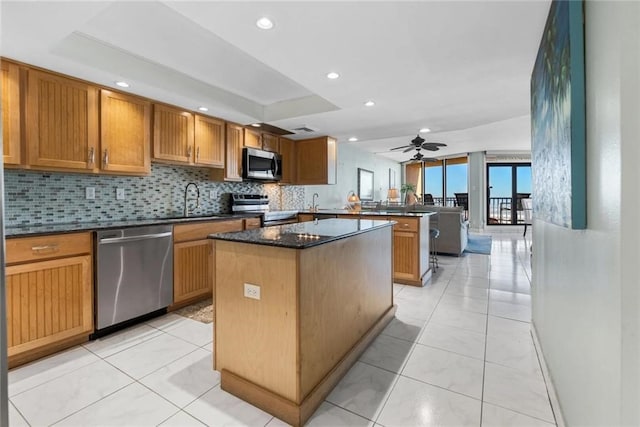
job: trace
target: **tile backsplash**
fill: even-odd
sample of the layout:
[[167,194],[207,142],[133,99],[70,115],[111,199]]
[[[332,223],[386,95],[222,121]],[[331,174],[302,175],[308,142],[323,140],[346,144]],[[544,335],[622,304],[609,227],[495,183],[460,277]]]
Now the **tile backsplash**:
[[[227,213],[231,210],[229,193],[250,193],[265,194],[270,197],[270,209],[303,209],[305,195],[304,187],[246,182],[217,182],[209,180],[209,169],[156,164],[151,164],[152,175],[141,177],[73,174],[4,169],[5,196],[5,226],[11,226],[108,220],[125,220],[139,218],[160,218],[182,215],[183,211],[185,186],[190,182],[196,183],[200,190],[199,207],[192,213],[196,215],[220,213]],[[84,197],[87,186],[95,188],[95,199],[89,201]],[[116,200],[116,188],[124,189],[125,200]],[[195,197],[195,189],[190,188],[190,197]],[[210,190],[216,191],[216,197],[210,198]],[[194,206],[196,202],[190,201],[190,207]]]

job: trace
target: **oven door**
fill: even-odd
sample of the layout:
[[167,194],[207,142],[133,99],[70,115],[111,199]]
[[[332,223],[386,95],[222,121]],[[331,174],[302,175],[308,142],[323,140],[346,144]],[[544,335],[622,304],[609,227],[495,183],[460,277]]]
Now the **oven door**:
[[277,153],[245,147],[243,150],[243,178],[251,180],[276,181],[281,180],[281,169],[282,165],[281,156]]

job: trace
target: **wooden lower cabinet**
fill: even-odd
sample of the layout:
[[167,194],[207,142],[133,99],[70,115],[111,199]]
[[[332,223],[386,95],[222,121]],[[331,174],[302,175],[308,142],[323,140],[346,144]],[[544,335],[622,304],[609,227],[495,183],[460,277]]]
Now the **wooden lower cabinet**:
[[209,297],[212,291],[213,276],[212,278],[213,268],[212,240],[207,239],[178,243],[174,244],[174,304],[205,296]]
[[[51,237],[16,239],[7,239],[6,296],[8,362],[11,368],[86,340],[93,331],[93,282],[91,246],[89,233],[76,234],[80,239],[71,239]],[[33,251],[36,261],[10,264],[10,260],[15,259],[25,260],[22,242],[26,242]],[[74,251],[85,254],[56,258],[61,253]],[[65,245],[78,242],[84,240],[87,244],[65,249]],[[48,245],[43,242],[50,242],[51,250],[42,252],[42,248]]]
[[244,228],[245,230],[252,229],[261,228],[261,218],[257,217],[259,218],[245,218],[244,221]]
[[417,257],[419,246],[417,233],[412,232],[394,231],[394,246],[393,250],[394,256],[394,280],[408,280],[415,281],[420,279],[418,268],[418,257]]
[[219,221],[207,221],[174,225],[174,289],[173,304],[169,310],[173,310],[213,296],[213,289],[214,279],[213,274],[215,262],[213,255],[214,241],[206,237],[211,233],[241,231],[245,228],[243,219]]

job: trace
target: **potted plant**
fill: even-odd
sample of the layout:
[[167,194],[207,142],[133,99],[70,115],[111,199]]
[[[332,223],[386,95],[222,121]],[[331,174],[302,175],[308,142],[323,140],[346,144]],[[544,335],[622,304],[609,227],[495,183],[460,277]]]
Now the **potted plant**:
[[410,204],[415,203],[415,193],[416,187],[414,184],[410,183],[406,183],[401,186],[402,199],[403,199],[405,204]]

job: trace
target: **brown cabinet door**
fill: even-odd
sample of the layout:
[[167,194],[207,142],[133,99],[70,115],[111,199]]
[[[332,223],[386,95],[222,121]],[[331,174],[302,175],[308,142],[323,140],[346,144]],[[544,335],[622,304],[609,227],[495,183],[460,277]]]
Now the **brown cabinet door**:
[[265,150],[275,152],[279,152],[279,138],[275,135],[270,134],[266,133],[262,133],[262,149]]
[[35,70],[29,70],[26,103],[26,136],[29,166],[90,170],[95,169],[98,146],[98,89],[86,83]]
[[193,241],[174,244],[174,304],[204,296],[212,296],[213,286],[213,240],[208,239]]
[[261,149],[263,148],[262,142],[261,133],[248,128],[245,128],[244,142],[244,146],[249,147]]
[[220,168],[224,168],[225,142],[225,122],[221,120],[204,116],[196,115],[195,118],[195,164],[215,167]]
[[101,143],[100,164],[103,171],[137,174],[150,174],[150,168],[151,103],[143,99],[134,96],[117,93],[102,89],[100,93],[101,105]]
[[336,143],[335,139],[328,137],[320,137],[311,139],[298,141],[295,143],[296,147],[297,169],[296,184],[304,185],[327,184],[336,184]]
[[17,165],[21,164],[21,133],[20,122],[21,118],[20,101],[20,86],[19,81],[20,75],[20,71],[18,66],[3,60],[0,64],[2,78],[1,82],[2,106],[3,147],[4,163],[8,165],[10,164]]
[[312,214],[298,214],[298,222],[304,222],[313,221],[314,219],[314,215]]
[[153,157],[156,160],[163,160],[171,162],[184,163],[193,163],[194,157],[194,114],[175,108],[158,104],[154,104],[154,114]]
[[294,141],[284,138],[279,138],[279,151],[282,157],[282,178],[280,182],[282,184],[296,184],[296,172],[297,167],[296,160],[296,151],[295,153],[296,146]]
[[92,259],[90,255],[79,256],[10,266],[6,267],[7,331],[9,363],[27,353],[83,334],[87,335],[93,331]]
[[242,150],[244,143],[244,129],[242,126],[230,123],[227,123],[226,130],[226,159],[224,180],[229,181],[242,181]]
[[245,230],[252,229],[261,228],[261,219],[259,218],[248,218],[244,219],[244,228]]
[[419,260],[418,256],[419,252],[418,237],[417,233],[412,232],[394,231],[394,245],[393,249],[394,253],[394,279],[399,279],[403,280],[416,281],[420,281],[419,266]]

